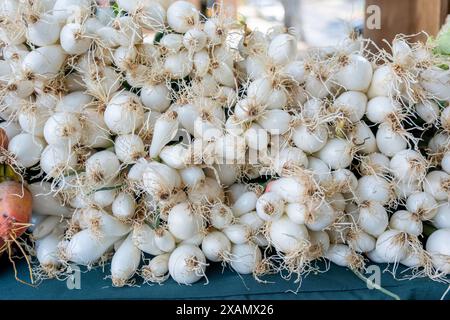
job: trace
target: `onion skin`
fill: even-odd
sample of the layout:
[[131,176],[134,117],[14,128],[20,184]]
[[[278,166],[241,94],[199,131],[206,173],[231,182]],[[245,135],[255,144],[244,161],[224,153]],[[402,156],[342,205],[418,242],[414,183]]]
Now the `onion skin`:
[[14,181],[6,181],[1,183],[0,184],[0,240],[6,241],[14,240],[22,235],[28,227],[26,226],[17,229],[17,225],[29,224],[32,212],[32,196],[30,192],[19,183]]
[[0,148],[6,149],[8,148],[9,140],[9,139],[4,129],[2,128],[0,128]]
[[266,186],[265,191],[266,192],[270,192],[271,190],[271,188],[273,184],[275,181],[276,180],[271,180],[273,181],[269,181]]

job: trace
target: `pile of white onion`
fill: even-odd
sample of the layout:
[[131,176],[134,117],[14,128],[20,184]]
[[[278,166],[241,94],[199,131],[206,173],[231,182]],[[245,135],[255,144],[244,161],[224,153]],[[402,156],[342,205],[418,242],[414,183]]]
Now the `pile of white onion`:
[[[220,11],[206,20],[190,2],[163,0],[116,1],[119,10],[98,6],[92,0],[54,0],[34,1],[4,0],[0,6],[1,29],[0,104],[1,127],[10,139],[6,158],[28,178],[33,175],[42,178],[28,186],[34,196],[32,238],[38,263],[33,270],[39,279],[63,276],[70,263],[91,267],[110,261],[113,286],[132,284],[139,275],[145,283],[161,283],[169,278],[186,285],[204,278],[211,263],[227,265],[240,274],[252,274],[257,279],[272,272],[300,276],[323,267],[316,262],[324,260],[359,271],[371,262],[407,265],[413,275],[443,279],[450,271],[450,71],[441,67],[450,59],[434,55],[431,48],[398,36],[392,44],[392,55],[385,52],[370,53],[367,40],[352,37],[335,47],[298,52],[296,36],[279,27],[265,34],[246,29]],[[434,227],[423,247],[424,225]]]

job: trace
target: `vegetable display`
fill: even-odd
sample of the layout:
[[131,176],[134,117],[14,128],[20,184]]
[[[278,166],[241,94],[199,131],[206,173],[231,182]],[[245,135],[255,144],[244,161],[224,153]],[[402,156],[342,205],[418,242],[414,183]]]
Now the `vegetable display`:
[[[132,285],[139,277],[146,283],[162,283],[170,278],[184,285],[207,279],[209,264],[220,263],[241,274],[251,274],[260,281],[266,274],[279,273],[283,278],[297,278],[328,268],[328,261],[360,273],[371,262],[407,265],[411,277],[424,276],[447,282],[450,271],[450,76],[448,55],[438,53],[433,43],[411,43],[406,35],[394,38],[390,52],[370,49],[372,42],[353,35],[333,48],[313,48],[299,53],[295,34],[279,26],[264,34],[228,18],[220,9],[205,19],[191,3],[185,1],[151,0],[117,1],[113,7],[100,7],[90,0],[53,0],[35,1],[5,0],[0,4],[2,53],[0,63],[0,147],[3,161],[32,183],[21,189],[27,199],[12,199],[12,184],[0,184],[0,239],[6,242],[25,231],[33,207],[31,238],[33,242],[34,274],[38,280],[63,276],[70,263],[91,267],[109,262],[113,286]],[[442,35],[439,50],[446,49]]]

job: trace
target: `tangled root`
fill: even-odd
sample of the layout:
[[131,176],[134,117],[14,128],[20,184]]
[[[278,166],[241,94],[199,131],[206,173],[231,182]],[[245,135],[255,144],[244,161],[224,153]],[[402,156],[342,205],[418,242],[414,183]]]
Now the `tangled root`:
[[[13,267],[15,279],[19,282],[27,285],[34,286],[35,284],[35,280],[32,268],[31,260],[29,255],[26,251],[30,252],[31,251],[26,249],[29,247],[25,241],[16,238],[13,229],[13,233],[6,237],[4,236],[0,239],[3,239],[4,243],[0,248],[0,254],[4,252],[8,253],[8,258],[11,263]],[[13,245],[18,248],[22,255],[22,256],[26,261],[28,268],[30,282],[27,282],[19,278],[15,260],[14,259],[18,257],[13,255],[13,250],[14,252]],[[19,227],[20,229],[27,228],[32,224],[20,224]]]
[[49,264],[43,264],[45,265],[39,264],[41,265],[34,266],[33,269],[33,274],[35,279],[35,283],[38,284],[45,280],[52,279],[63,280],[61,279],[64,275],[64,268],[61,267],[61,265]]
[[265,284],[270,283],[269,281],[260,279],[260,277],[267,275],[276,273],[275,268],[273,264],[273,261],[269,258],[264,257],[255,267],[254,271],[253,272],[253,276],[256,281],[260,283],[264,283]]
[[147,266],[143,266],[140,271],[139,274],[143,279],[144,283],[148,284],[152,283],[156,283],[160,285],[167,280],[170,276],[169,274],[161,275],[163,276],[155,275],[154,273],[148,265]]
[[295,283],[300,283],[302,276],[303,276],[308,274],[315,269],[315,268],[311,262],[312,260],[308,253],[310,245],[307,241],[301,241],[296,249],[287,253],[278,253],[277,255],[281,261],[279,265],[279,271],[281,272],[285,271],[288,273],[281,276],[287,280],[291,279],[292,275],[296,276]]
[[135,279],[131,279],[127,280],[127,279],[116,278],[111,276],[112,281],[112,285],[115,287],[121,287],[128,286],[133,287],[138,285],[136,285],[136,281]]

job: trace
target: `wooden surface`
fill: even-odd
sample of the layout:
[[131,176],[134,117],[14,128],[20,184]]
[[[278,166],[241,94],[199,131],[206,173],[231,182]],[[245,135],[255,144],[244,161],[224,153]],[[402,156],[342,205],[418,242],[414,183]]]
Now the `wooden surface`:
[[445,21],[446,17],[448,13],[448,5],[450,1],[446,0],[416,0],[417,3],[414,11],[413,22],[411,27],[418,32],[423,29],[424,30],[431,35],[436,35]]
[[[381,10],[381,28],[372,30],[365,28],[364,36],[373,39],[379,46],[386,47],[382,40],[384,39],[391,41],[398,33],[407,34],[416,34],[423,31],[432,36],[436,35],[443,24],[449,12],[450,6],[450,0],[366,0],[366,7],[373,5],[378,5]],[[423,41],[427,38],[422,34],[416,38]],[[366,19],[371,15],[366,13]]]

